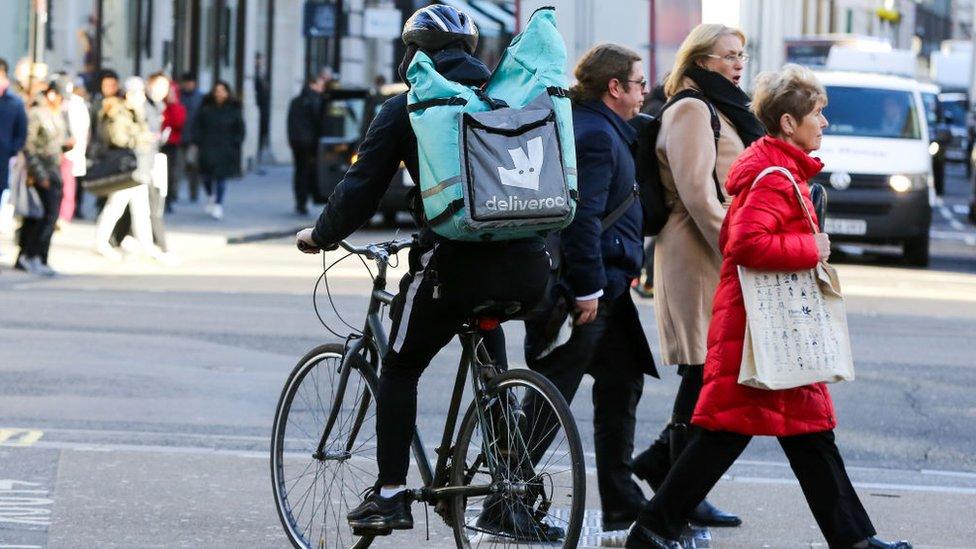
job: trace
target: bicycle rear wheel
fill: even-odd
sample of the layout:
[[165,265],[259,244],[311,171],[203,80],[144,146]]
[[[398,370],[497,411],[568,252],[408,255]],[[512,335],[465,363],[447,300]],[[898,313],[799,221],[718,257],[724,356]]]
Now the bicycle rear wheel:
[[333,427],[320,456],[315,456],[324,428],[336,402],[345,348],[340,344],[327,344],[315,348],[302,358],[289,376],[278,403],[272,436],[271,455],[271,474],[277,512],[292,546],[300,549],[363,548],[371,544],[372,536],[355,536],[346,521],[346,513],[360,503],[362,492],[374,483],[376,476],[375,408],[376,378],[369,364],[361,364],[348,368],[348,377]]
[[[579,434],[569,408],[562,396],[549,380],[536,372],[520,369],[501,373],[490,381],[481,410],[477,400],[472,403],[464,418],[454,450],[450,481],[453,486],[500,483],[510,486],[509,490],[486,496],[454,498],[452,509],[453,525],[457,545],[464,548],[497,547],[535,547],[544,546],[574,548],[578,544],[585,508],[585,464]],[[528,512],[546,528],[557,527],[565,530],[565,537],[557,541],[549,541],[529,531],[514,529],[507,532],[487,526],[492,523],[490,513],[510,513],[517,508]]]

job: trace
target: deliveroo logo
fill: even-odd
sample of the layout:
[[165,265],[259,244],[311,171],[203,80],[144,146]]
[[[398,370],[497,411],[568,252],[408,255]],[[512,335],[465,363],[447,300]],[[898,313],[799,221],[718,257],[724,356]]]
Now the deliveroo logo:
[[[508,150],[514,165],[514,169],[509,169],[505,167],[497,167],[502,186],[514,187],[538,192],[540,185],[540,174],[544,160],[544,154],[543,137],[539,136],[527,142],[525,151],[522,147]],[[549,210],[566,206],[566,199],[562,196],[555,196],[543,198],[524,198],[514,194],[503,196],[492,196],[483,203],[488,210],[508,212]]]
[[542,136],[530,140],[527,144],[528,154],[521,146],[515,149],[507,150],[514,164],[514,169],[508,169],[504,167],[497,167],[502,185],[529,189],[537,192],[539,188],[539,178],[544,159],[543,144]]

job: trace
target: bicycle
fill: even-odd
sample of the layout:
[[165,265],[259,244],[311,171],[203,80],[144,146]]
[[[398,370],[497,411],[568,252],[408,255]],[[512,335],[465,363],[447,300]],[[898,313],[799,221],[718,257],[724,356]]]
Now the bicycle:
[[[488,303],[459,330],[462,354],[434,468],[428,457],[418,430],[413,433],[412,452],[424,486],[410,491],[414,500],[434,505],[438,515],[452,528],[457,547],[469,548],[500,543],[509,546],[544,544],[559,547],[576,547],[581,531],[585,500],[585,471],[580,437],[567,403],[552,383],[538,373],[525,369],[501,370],[489,357],[480,335],[514,313],[517,303]],[[343,250],[376,262],[377,267],[363,331],[351,334],[345,343],[319,345],[300,360],[288,378],[277,405],[271,443],[271,473],[277,511],[288,538],[296,548],[362,548],[371,545],[376,534],[351,530],[345,515],[360,502],[361,494],[373,485],[375,477],[375,402],[377,394],[377,370],[389,344],[381,318],[382,306],[391,304],[395,296],[386,290],[386,275],[391,257],[412,245],[409,240],[395,240],[358,247],[342,241]],[[478,524],[481,511],[510,513],[517,510],[530,513],[540,528],[534,533],[489,531]],[[561,543],[550,543],[537,533],[556,527],[566,530]],[[457,423],[468,377],[474,394],[458,428]]]

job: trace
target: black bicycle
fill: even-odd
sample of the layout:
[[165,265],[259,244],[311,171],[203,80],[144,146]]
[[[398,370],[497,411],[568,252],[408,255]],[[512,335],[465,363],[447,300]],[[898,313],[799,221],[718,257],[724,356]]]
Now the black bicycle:
[[[552,383],[538,373],[524,369],[503,370],[489,357],[480,334],[516,312],[517,303],[487,303],[459,330],[462,354],[434,468],[416,429],[411,446],[423,486],[410,491],[414,499],[434,506],[438,515],[452,528],[457,547],[524,546],[576,547],[581,530],[585,500],[585,467],[579,434],[567,403]],[[273,427],[271,450],[271,473],[277,511],[288,538],[296,548],[360,548],[369,546],[376,535],[352,530],[345,519],[376,479],[375,407],[378,368],[389,344],[380,313],[395,297],[385,289],[390,258],[411,245],[411,240],[396,240],[359,247],[343,242],[345,251],[376,262],[377,268],[363,330],[350,334],[345,342],[318,346],[303,357],[291,373],[280,395]],[[533,529],[489,528],[485,517],[511,516],[516,513],[530,514]],[[470,381],[472,398],[458,426],[465,384]],[[557,541],[550,534],[561,529],[566,534]]]

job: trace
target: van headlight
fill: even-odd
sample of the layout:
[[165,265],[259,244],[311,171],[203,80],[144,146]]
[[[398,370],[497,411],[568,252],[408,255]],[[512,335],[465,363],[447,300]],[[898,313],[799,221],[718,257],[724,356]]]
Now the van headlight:
[[888,181],[890,187],[897,192],[902,193],[912,190],[923,190],[929,187],[929,179],[928,174],[913,174],[911,175],[898,174],[889,176]]
[[931,142],[928,151],[929,149],[930,156],[935,156],[939,153],[940,149],[940,146],[938,142],[932,141],[934,142]]

